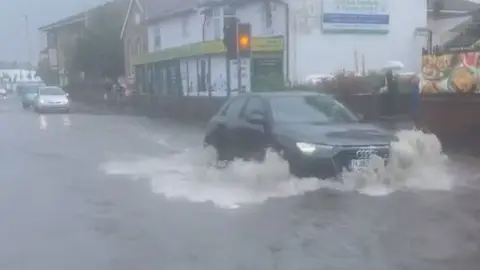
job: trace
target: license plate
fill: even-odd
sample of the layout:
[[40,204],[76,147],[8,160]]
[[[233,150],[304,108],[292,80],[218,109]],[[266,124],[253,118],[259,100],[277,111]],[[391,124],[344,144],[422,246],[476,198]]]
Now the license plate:
[[356,170],[368,167],[369,163],[369,159],[352,159],[350,163],[350,169],[352,170]]

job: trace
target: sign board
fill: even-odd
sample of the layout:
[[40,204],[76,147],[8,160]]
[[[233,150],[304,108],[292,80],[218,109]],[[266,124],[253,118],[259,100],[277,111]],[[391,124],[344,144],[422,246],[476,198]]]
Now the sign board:
[[324,32],[342,32],[365,33],[378,33],[383,34],[388,33],[389,29],[390,17],[388,6],[388,0],[323,0],[322,23],[322,28]]
[[[187,58],[197,56],[216,54],[222,54],[226,52],[224,44],[221,40],[213,40],[215,41],[210,41],[195,43],[178,47],[170,48],[150,53],[144,54],[132,59],[133,65],[137,65],[157,62],[181,58]],[[253,53],[260,52],[282,52],[284,48],[283,38],[253,38],[251,44]]]
[[466,51],[468,52],[451,52],[443,54],[437,54],[423,55],[422,62],[422,69],[419,88],[422,94],[452,93],[467,94],[480,94],[480,52]]

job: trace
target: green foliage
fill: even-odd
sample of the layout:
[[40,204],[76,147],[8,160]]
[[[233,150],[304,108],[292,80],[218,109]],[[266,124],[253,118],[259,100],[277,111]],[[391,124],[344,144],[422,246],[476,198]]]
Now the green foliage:
[[51,69],[50,66],[48,59],[44,59],[39,62],[39,63],[36,70],[35,75],[41,78],[44,83],[51,85],[49,84],[54,84],[56,81],[57,72]]
[[71,48],[68,64],[71,70],[78,72],[84,71],[86,77],[95,77],[106,76],[114,78],[123,73],[124,54],[123,53],[123,43],[120,39],[120,34],[124,16],[123,11],[115,5],[106,5],[89,12],[87,19],[87,27],[83,34],[79,37]]

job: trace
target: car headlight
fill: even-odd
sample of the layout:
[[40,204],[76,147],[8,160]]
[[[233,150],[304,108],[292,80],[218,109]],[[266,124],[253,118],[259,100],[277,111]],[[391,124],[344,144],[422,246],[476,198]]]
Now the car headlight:
[[312,154],[317,151],[329,151],[333,149],[333,146],[320,144],[315,144],[303,142],[297,142],[296,145],[297,147],[302,153],[307,154]]
[[41,104],[45,104],[47,102],[45,100],[41,100],[40,98],[39,103]]

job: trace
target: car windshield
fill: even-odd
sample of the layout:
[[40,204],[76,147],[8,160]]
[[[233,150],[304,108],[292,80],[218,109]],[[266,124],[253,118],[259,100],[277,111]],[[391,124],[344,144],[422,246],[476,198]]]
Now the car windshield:
[[39,92],[40,92],[40,95],[65,95],[65,93],[61,88],[55,87],[43,87],[45,88],[41,88]]
[[347,108],[344,105],[330,97],[315,96],[293,96],[275,97],[270,99],[270,104],[272,111],[274,121],[280,123],[313,123],[317,124],[336,123],[346,123],[357,122],[358,118]]

